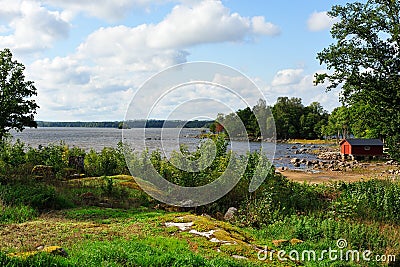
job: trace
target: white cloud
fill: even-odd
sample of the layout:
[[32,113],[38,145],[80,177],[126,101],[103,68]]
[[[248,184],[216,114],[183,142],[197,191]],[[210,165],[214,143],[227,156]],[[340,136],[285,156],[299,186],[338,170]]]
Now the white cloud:
[[314,84],[314,73],[323,73],[327,72],[321,69],[311,73],[304,73],[304,69],[287,69],[278,71],[270,85],[265,85],[263,90],[266,97],[269,100],[273,103],[279,97],[285,96],[290,97],[298,97],[302,99],[304,105],[309,105],[311,102],[316,101],[320,103],[326,110],[331,111],[336,107],[340,105],[339,101],[339,90],[335,90],[326,92],[326,84],[320,84],[316,86]]
[[262,16],[256,16],[252,18],[252,22],[253,32],[257,34],[274,36],[280,34],[280,30],[278,26],[273,24],[270,22],[265,22],[265,18]]
[[252,19],[240,16],[238,13],[232,13],[219,1],[203,1],[191,7],[180,5],[176,6],[168,16],[163,21],[156,25],[150,25],[149,28],[148,42],[149,46],[158,48],[179,47],[185,47],[205,43],[211,43],[233,41],[242,41],[246,36],[254,34],[267,35],[276,35],[279,28],[271,23],[266,23],[263,17],[253,17]]
[[56,7],[60,7],[64,9],[66,13],[70,16],[75,16],[81,12],[90,16],[108,20],[109,21],[117,21],[123,19],[128,13],[134,9],[142,9],[146,10],[149,6],[169,2],[172,0],[98,0],[94,1],[88,0],[45,0],[46,4]]
[[98,64],[114,65],[119,64],[137,64],[137,70],[151,70],[154,65],[156,70],[178,63],[186,62],[187,51],[181,50],[192,46],[204,43],[233,42],[239,42],[245,40],[247,36],[251,36],[255,34],[276,34],[271,23],[265,23],[263,17],[255,17],[251,20],[236,13],[232,13],[218,1],[203,1],[191,7],[180,5],[176,6],[164,20],[157,24],[143,24],[136,27],[121,26],[101,28],[89,35],[85,41],[78,47],[78,52],[82,57],[91,58]]
[[52,47],[54,42],[68,37],[70,27],[69,23],[61,18],[61,14],[57,11],[50,11],[43,7],[38,3],[31,1],[16,1],[4,10],[0,12],[1,15],[5,14],[5,17],[8,22],[8,26],[2,26],[13,30],[10,35],[0,36],[0,47],[7,47],[17,52],[33,52]]
[[20,10],[21,0],[0,0],[1,7],[0,12],[0,22],[8,22],[14,18],[16,16],[20,15],[21,11]]
[[8,26],[3,25],[0,25],[0,35],[1,33],[5,33],[9,31],[11,30],[7,27]]
[[321,11],[323,12],[315,12],[311,14],[307,22],[308,28],[311,31],[321,31],[326,29],[330,29],[334,23],[335,23],[339,20],[337,18],[333,18],[328,15],[326,11]]
[[297,83],[302,80],[303,69],[285,69],[277,72],[273,79],[271,84],[274,86],[289,85]]
[[57,57],[52,60],[48,59],[48,58],[40,60],[35,61],[30,67],[30,69],[35,71],[32,74],[33,80],[42,80],[51,81],[55,84],[64,84],[74,85],[87,84],[90,80],[90,75],[89,68],[80,65],[78,61],[69,57],[63,58]]

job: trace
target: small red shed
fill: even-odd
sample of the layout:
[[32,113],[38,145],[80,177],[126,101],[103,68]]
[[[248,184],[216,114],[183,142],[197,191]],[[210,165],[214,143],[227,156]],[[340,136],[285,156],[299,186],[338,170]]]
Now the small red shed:
[[383,142],[379,139],[343,139],[340,143],[342,156],[347,157],[345,156],[350,156],[353,158],[358,157],[381,156],[383,155],[383,146],[384,146]]

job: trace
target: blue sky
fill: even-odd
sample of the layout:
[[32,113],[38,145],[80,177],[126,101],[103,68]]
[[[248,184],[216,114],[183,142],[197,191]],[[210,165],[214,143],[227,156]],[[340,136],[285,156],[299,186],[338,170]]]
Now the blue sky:
[[[315,87],[312,83],[314,73],[325,71],[316,59],[316,54],[332,42],[329,31],[336,19],[327,17],[326,12],[334,5],[347,3],[343,1],[304,0],[300,1],[287,0],[273,1],[237,1],[150,0],[0,0],[0,49],[10,48],[16,58],[26,66],[27,78],[34,81],[38,91],[37,101],[40,107],[36,119],[51,121],[102,121],[123,119],[130,101],[140,86],[152,75],[172,65],[195,61],[209,61],[228,65],[242,72],[253,80],[264,94],[269,103],[273,104],[278,96],[301,97],[305,105],[317,100],[329,111],[339,105],[337,91],[326,93],[323,85]],[[205,117],[215,117],[220,110],[216,107],[205,111]],[[244,107],[232,103],[232,109]],[[253,103],[258,99],[251,99],[249,103]],[[187,94],[188,100],[194,94]]]

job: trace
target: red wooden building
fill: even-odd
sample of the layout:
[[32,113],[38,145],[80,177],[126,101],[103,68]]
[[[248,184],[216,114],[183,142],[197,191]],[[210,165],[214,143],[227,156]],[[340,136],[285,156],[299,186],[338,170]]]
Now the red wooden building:
[[347,158],[345,157],[349,156],[353,159],[362,157],[383,156],[383,149],[384,143],[379,139],[343,139],[340,143],[342,157]]

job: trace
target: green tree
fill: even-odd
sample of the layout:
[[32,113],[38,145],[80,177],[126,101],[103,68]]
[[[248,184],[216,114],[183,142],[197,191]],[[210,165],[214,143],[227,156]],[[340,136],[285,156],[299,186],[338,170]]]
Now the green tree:
[[305,107],[303,116],[301,114],[300,121],[301,128],[300,133],[302,138],[309,139],[315,139],[323,137],[322,126],[327,123],[328,115],[327,111],[324,110],[320,103],[316,102],[312,102],[309,106]]
[[[326,64],[330,73],[316,74],[315,84],[319,84],[328,81],[328,90],[341,87],[341,101],[350,107],[354,105],[367,105],[371,111],[369,119],[373,121],[380,121],[384,127],[380,129],[378,135],[387,141],[392,156],[400,154],[398,150],[400,141],[400,56],[400,2],[396,0],[369,0],[364,3],[354,2],[343,6],[335,5],[328,14],[339,19],[332,28],[331,35],[336,41],[317,55],[321,64]],[[353,119],[361,121],[357,122],[362,124],[362,109],[354,109]]]
[[301,98],[278,97],[276,104],[272,108],[272,112],[274,116],[275,120],[277,138],[281,139],[294,138],[300,137],[300,129],[301,127],[300,122],[300,118],[304,112],[304,107],[301,102]]
[[327,125],[324,128],[324,134],[328,136],[336,136],[337,142],[341,138],[347,138],[349,137],[351,133],[350,124],[350,113],[348,108],[344,106],[342,106],[334,109],[330,115],[328,121]]
[[[246,131],[248,136],[250,136],[254,137],[260,134],[260,130],[258,125],[257,122],[255,115],[250,107],[246,107],[245,109],[239,109],[236,113],[240,119],[243,123],[245,127]],[[246,133],[242,133],[242,135],[246,134]]]
[[377,120],[375,115],[377,111],[376,111],[368,104],[361,102],[352,105],[349,110],[351,126],[352,133],[358,138],[383,138],[382,134],[386,126],[383,124],[381,120]]
[[12,54],[9,49],[0,50],[0,142],[11,129],[15,129],[21,131],[26,127],[38,127],[34,119],[34,115],[38,106],[33,99],[30,98],[34,95],[37,95],[36,89],[32,81],[25,81],[24,71],[25,69],[24,65],[12,59]]

